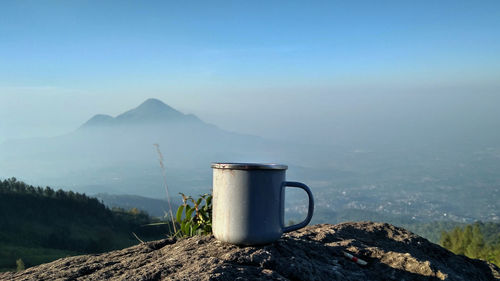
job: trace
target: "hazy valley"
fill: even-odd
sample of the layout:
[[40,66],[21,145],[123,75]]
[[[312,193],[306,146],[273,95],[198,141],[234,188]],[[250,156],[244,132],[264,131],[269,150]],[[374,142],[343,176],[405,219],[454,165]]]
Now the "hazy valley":
[[[317,210],[313,222],[336,222],[348,219],[361,219],[426,222],[438,220],[461,222],[486,221],[500,221],[500,147],[483,142],[472,143],[456,142],[435,142],[369,146],[365,149],[352,145],[316,145],[296,144],[293,140],[279,141],[225,131],[194,116],[184,114],[156,99],[149,99],[137,107],[115,117],[100,114],[91,118],[76,130],[65,135],[48,138],[10,140],[0,145],[0,177],[7,178],[14,176],[31,184],[56,187],[91,194],[135,195],[155,199],[166,199],[157,150],[153,144],[159,144],[165,167],[168,188],[177,205],[180,201],[179,192],[195,195],[211,191],[211,162],[278,162],[288,164],[287,178],[307,183],[312,189],[316,198]],[[299,191],[289,190],[287,194],[287,219],[299,220],[304,214],[306,201]],[[133,200],[124,197],[113,204],[125,207]],[[161,208],[147,210],[157,217],[161,215]]]

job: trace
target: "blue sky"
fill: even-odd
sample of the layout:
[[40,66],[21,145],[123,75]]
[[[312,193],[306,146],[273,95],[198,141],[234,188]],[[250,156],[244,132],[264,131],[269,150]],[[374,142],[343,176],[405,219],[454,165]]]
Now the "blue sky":
[[[134,106],[149,97],[156,97],[185,112],[194,113],[206,120],[228,129],[275,137],[281,135],[293,135],[293,130],[276,131],[277,126],[290,128],[291,122],[302,126],[326,119],[344,118],[337,112],[356,112],[349,97],[357,94],[366,104],[380,99],[376,97],[364,100],[366,96],[406,95],[427,93],[472,94],[485,92],[489,95],[500,95],[500,1],[175,1],[37,1],[1,1],[0,6],[0,121],[0,141],[13,137],[57,134],[73,129],[96,113],[117,114]],[[304,128],[303,136],[321,132],[319,128]],[[284,120],[272,125],[265,121],[277,116]]]

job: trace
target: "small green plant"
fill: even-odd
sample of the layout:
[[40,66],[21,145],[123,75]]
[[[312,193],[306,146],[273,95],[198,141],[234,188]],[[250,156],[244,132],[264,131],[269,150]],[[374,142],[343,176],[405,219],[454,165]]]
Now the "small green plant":
[[212,195],[208,194],[200,195],[201,198],[195,199],[182,193],[180,193],[182,197],[183,203],[178,209],[176,215],[176,222],[180,224],[180,229],[176,232],[175,236],[180,237],[190,237],[196,235],[210,235],[212,232]]
[[[203,194],[196,200],[191,197],[181,193],[183,200],[183,204],[178,208],[175,219],[174,218],[170,201],[169,191],[166,180],[165,166],[163,162],[164,158],[160,150],[159,144],[154,144],[159,157],[159,161],[168,202],[169,212],[165,214],[166,219],[170,214],[170,221],[166,221],[147,224],[142,226],[172,225],[174,235],[168,235],[171,237],[190,237],[196,235],[210,235],[212,232],[212,194]],[[135,233],[131,233],[142,243],[144,243]],[[193,206],[190,205],[191,202]]]
[[22,259],[20,258],[16,260],[16,270],[17,272],[21,271],[25,269],[25,265]]

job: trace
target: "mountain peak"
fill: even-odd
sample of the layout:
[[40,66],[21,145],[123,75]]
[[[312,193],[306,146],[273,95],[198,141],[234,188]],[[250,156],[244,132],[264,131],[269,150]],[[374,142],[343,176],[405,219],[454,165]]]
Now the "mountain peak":
[[150,98],[146,100],[136,108],[172,108],[160,100],[158,99],[152,98]]
[[82,125],[82,127],[102,126],[104,125],[105,126],[110,125],[113,123],[114,119],[113,117],[108,115],[102,114],[98,114],[96,115],[95,115]]
[[83,128],[98,127],[116,125],[122,125],[153,124],[175,122],[204,123],[198,118],[191,114],[184,114],[169,106],[159,99],[149,98],[143,102],[138,106],[119,115],[114,118],[108,115],[100,114],[94,116],[81,126]]
[[115,119],[119,121],[128,122],[156,122],[160,121],[182,119],[185,115],[159,100],[158,99],[150,98],[145,101],[137,107],[122,114],[117,116]]

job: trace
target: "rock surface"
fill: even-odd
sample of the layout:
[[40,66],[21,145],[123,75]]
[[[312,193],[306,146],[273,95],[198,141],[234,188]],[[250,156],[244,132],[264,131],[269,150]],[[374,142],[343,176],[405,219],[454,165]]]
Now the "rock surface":
[[[95,255],[88,255],[64,258],[15,273],[10,272],[0,274],[0,280],[208,280],[399,280],[462,280],[467,281],[500,280],[499,268],[494,265],[454,254],[439,246],[404,229],[381,223],[361,222],[332,225],[325,224],[310,226],[295,232],[287,234],[273,244],[256,247],[240,247],[220,242],[211,237],[196,237],[179,240],[168,239],[142,244],[121,250]],[[344,250],[368,262],[365,266],[359,265],[343,256]]]

